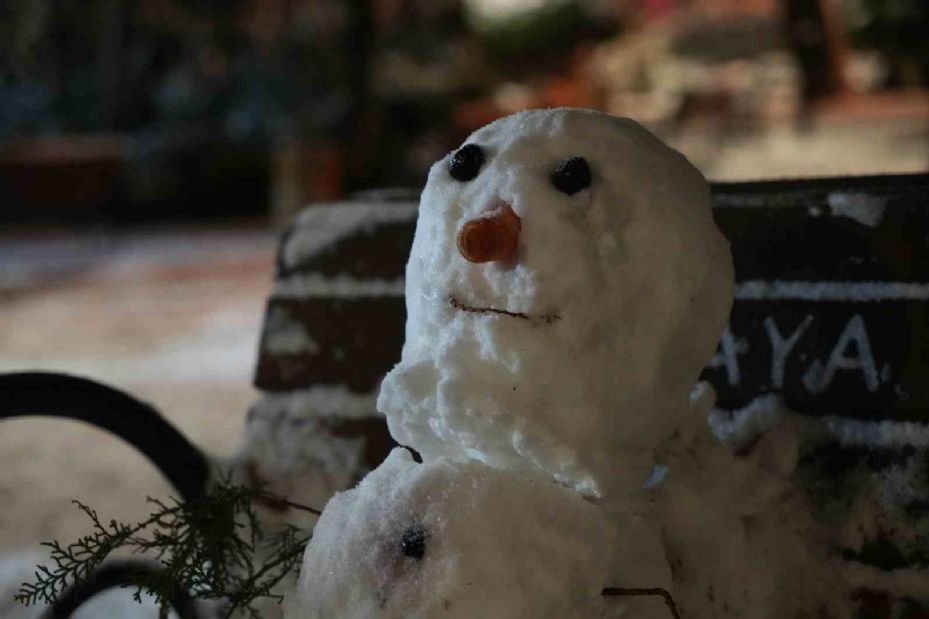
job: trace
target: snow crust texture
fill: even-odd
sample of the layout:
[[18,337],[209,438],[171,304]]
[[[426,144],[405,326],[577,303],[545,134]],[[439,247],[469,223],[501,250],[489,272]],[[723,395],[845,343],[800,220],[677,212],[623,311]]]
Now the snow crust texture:
[[[357,396],[340,387],[318,386],[310,389],[282,394],[265,394],[250,408],[241,445],[233,459],[232,468],[240,483],[265,485],[268,491],[301,504],[321,509],[335,492],[351,487],[378,463],[369,461],[371,452],[388,448],[373,444],[386,442],[381,419],[363,415],[373,409],[373,397]],[[287,511],[262,513],[270,524],[276,521],[310,527],[316,518],[306,512]],[[360,431],[349,434],[344,429],[346,425],[359,427]]]
[[373,202],[338,202],[303,210],[292,228],[293,232],[284,242],[279,267],[286,272],[298,269],[311,259],[318,256],[346,238],[361,231],[368,232],[380,224],[408,221],[416,216],[415,209],[404,204]]
[[[416,232],[406,272],[407,325],[401,361],[384,379],[378,405],[397,441],[417,449],[428,463],[443,457],[476,459],[491,465],[557,482],[590,497],[617,496],[638,490],[652,468],[654,447],[673,434],[689,410],[688,395],[725,327],[732,301],[733,273],[728,244],[713,222],[708,184],[686,159],[632,121],[586,110],[531,110],[499,120],[477,131],[465,141],[483,149],[483,165],[473,180],[457,181],[448,171],[448,157],[432,166],[420,206]],[[520,219],[517,253],[511,260],[474,263],[463,258],[455,243],[460,230],[469,221],[494,216],[509,207]],[[561,163],[574,157],[583,157],[590,169],[590,185],[571,194],[559,190],[551,175]]]
[[711,427],[702,428],[683,448],[669,452],[667,480],[657,489],[652,521],[659,523],[672,581],[670,586],[685,618],[740,617],[747,619],[878,617],[924,617],[929,611],[928,569],[925,557],[929,556],[929,523],[924,502],[929,493],[929,461],[925,424],[835,418],[816,419],[790,411],[775,396],[761,396],[742,410],[730,412],[716,410],[710,415]]
[[353,490],[337,494],[326,507],[307,549],[296,593],[285,600],[286,619],[399,619],[439,617],[451,619],[590,619],[604,616],[608,602],[601,594],[617,538],[604,512],[572,491],[550,483],[490,468],[480,462],[440,460],[418,465],[406,450],[398,448]]
[[840,574],[841,559],[833,543],[832,527],[814,518],[814,506],[797,482],[797,466],[806,429],[800,427],[804,420],[781,418],[781,423],[757,436],[750,449],[738,443],[731,446],[743,450],[736,458],[707,427],[670,461],[671,474],[659,490],[663,500],[658,509],[667,562],[671,570],[674,597],[688,619],[716,619],[723,617],[750,619],[798,619],[802,617],[854,617],[849,587]]

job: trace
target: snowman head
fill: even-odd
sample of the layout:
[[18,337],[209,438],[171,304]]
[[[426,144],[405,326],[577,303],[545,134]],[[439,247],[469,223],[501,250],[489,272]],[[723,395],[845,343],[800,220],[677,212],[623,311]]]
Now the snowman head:
[[602,496],[639,487],[651,465],[651,450],[679,426],[697,376],[712,354],[727,319],[732,300],[733,274],[728,244],[713,222],[708,184],[688,161],[633,121],[584,109],[529,110],[499,120],[473,133],[462,146],[432,167],[421,201],[415,237],[406,273],[407,325],[401,362],[386,376],[378,403],[396,440],[420,450],[426,460],[443,455],[477,458],[494,466],[513,468],[550,478],[589,495]]

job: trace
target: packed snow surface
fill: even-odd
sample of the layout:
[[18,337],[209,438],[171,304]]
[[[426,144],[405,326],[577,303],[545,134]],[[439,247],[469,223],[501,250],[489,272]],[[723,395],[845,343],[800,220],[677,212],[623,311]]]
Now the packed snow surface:
[[[780,413],[780,423],[772,423],[771,402],[763,402],[736,415],[733,431],[721,436],[731,446],[740,446],[738,439],[753,438],[737,458],[707,427],[669,461],[669,479],[657,489],[664,495],[655,513],[662,526],[662,538],[673,581],[671,589],[684,617],[691,619],[797,619],[807,617],[852,617],[851,588],[839,572],[842,561],[837,548],[834,522],[819,521],[808,493],[803,490],[797,468],[809,420]],[[745,419],[749,417],[759,417],[753,424]]]
[[604,512],[572,491],[548,482],[494,469],[479,462],[441,460],[417,465],[406,450],[398,448],[353,490],[337,494],[327,505],[307,548],[297,589],[285,602],[286,619],[475,619],[597,619],[614,603],[601,595],[616,544],[615,532]]
[[[237,481],[247,484],[264,484],[269,492],[304,505],[320,509],[335,492],[349,488],[369,470],[364,459],[366,438],[341,436],[336,428],[339,422],[362,420],[373,414],[373,397],[368,398],[367,417],[349,405],[356,401],[364,403],[364,396],[353,396],[341,387],[316,386],[309,389],[283,394],[265,394],[250,408],[241,445],[232,462]],[[307,526],[314,520],[304,512],[291,511],[286,512],[287,520]],[[339,406],[344,401],[348,406]]]
[[742,408],[732,411],[720,409],[713,409],[708,416],[708,423],[716,438],[734,452],[741,452],[749,447],[761,436],[779,423],[783,417],[783,407],[781,399],[777,394],[766,394],[754,399]]
[[850,218],[868,227],[874,227],[880,224],[884,216],[886,205],[886,199],[861,193],[845,192],[833,192],[828,197],[827,202],[834,216]]
[[[484,163],[471,180],[458,180],[449,173],[451,155],[433,165],[422,197],[414,242],[406,272],[407,325],[401,362],[386,376],[378,402],[395,439],[418,450],[429,463],[441,457],[469,458],[559,482],[588,496],[616,495],[639,489],[653,467],[652,449],[673,433],[689,409],[688,396],[702,367],[712,355],[729,314],[734,284],[729,245],[713,223],[709,187],[695,167],[635,122],[590,110],[532,110],[501,119],[475,132],[465,143],[479,146]],[[508,207],[519,217],[518,246],[512,259],[471,263],[457,250],[458,233],[466,223],[504,213]],[[575,156],[586,160],[590,184],[567,194],[553,179],[553,174]]]

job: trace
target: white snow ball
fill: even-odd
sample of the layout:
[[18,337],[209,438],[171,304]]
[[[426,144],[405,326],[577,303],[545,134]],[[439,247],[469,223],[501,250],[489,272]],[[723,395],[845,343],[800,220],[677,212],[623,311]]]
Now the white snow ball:
[[385,377],[378,403],[396,440],[421,452],[425,460],[468,457],[559,482],[589,496],[616,496],[639,489],[653,466],[652,449],[677,431],[690,409],[688,397],[702,368],[711,357],[728,318],[734,287],[730,247],[712,219],[709,187],[699,172],[683,157],[633,121],[590,110],[558,109],[525,111],[494,122],[471,135],[462,147],[432,167],[421,201],[416,232],[406,272],[406,339],[399,364]]
[[602,617],[611,600],[602,596],[615,543],[614,531],[604,512],[572,491],[541,480],[496,470],[476,461],[458,462],[443,459],[429,464],[416,464],[406,450],[396,448],[383,464],[365,478],[355,489],[335,495],[325,508],[306,551],[297,590],[285,598],[285,616],[289,619],[434,619],[573,619]]

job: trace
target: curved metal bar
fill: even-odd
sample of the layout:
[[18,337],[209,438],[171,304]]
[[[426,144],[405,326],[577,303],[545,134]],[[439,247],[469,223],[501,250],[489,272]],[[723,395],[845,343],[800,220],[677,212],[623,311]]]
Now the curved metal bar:
[[[108,589],[119,587],[133,587],[140,578],[161,577],[162,569],[154,564],[142,561],[123,560],[105,563],[84,580],[67,588],[52,605],[43,612],[40,619],[67,619],[81,606],[93,597]],[[197,611],[194,601],[189,594],[180,587],[175,587],[169,600],[170,605],[180,619],[202,619]]]
[[113,433],[143,453],[162,473],[177,490],[185,501],[201,497],[205,494],[209,473],[209,464],[205,455],[159,414],[155,408],[123,392],[94,381],[65,374],[46,372],[0,373],[0,419],[24,416],[50,416],[80,420]]

